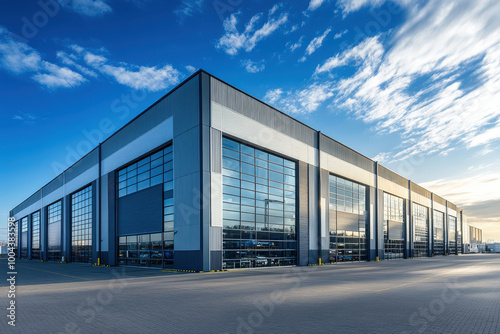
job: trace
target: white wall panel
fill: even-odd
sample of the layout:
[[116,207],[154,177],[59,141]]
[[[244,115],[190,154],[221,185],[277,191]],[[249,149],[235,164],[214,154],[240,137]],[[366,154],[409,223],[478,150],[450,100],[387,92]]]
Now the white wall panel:
[[446,207],[443,205],[439,203],[435,202],[434,201],[433,206],[434,210],[441,211],[439,212],[446,213]]
[[345,177],[357,182],[373,187],[375,186],[375,175],[364,169],[324,152],[321,152],[321,168],[327,170],[332,173]]
[[223,227],[222,220],[222,174],[212,172],[211,175],[211,226]]
[[429,208],[431,207],[431,199],[428,198],[412,191],[411,196],[412,201],[418,204],[425,206]]
[[165,143],[173,138],[173,115],[144,134],[120,149],[102,161],[101,175],[104,175],[140,156]]
[[314,148],[298,140],[292,138],[280,132],[273,129],[217,103],[212,101],[212,126],[218,130],[246,141],[266,148],[273,151],[294,159],[306,162],[313,165],[317,166],[317,149]]
[[383,191],[400,197],[406,199],[408,199],[409,192],[407,188],[381,177],[379,177],[378,180],[379,189],[383,190]]

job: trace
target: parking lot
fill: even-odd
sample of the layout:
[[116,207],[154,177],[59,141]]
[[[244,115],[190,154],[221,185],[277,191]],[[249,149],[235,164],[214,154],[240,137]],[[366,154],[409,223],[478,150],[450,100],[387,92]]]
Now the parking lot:
[[[303,267],[268,268],[210,273],[185,273],[125,267],[96,267],[78,264],[43,263],[31,261],[18,261],[16,288],[16,328],[7,325],[8,287],[3,285],[0,299],[5,313],[0,328],[0,333],[433,333],[500,333],[500,254],[468,255],[416,259]],[[6,268],[3,274],[6,280]]]

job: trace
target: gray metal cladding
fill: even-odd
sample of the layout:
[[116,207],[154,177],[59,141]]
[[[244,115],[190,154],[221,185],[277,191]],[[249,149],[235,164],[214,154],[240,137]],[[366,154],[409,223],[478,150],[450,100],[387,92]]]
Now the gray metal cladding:
[[[166,96],[148,109],[127,125],[119,130],[106,140],[102,145],[102,159],[105,159],[118,150],[147,132],[180,110],[186,114],[177,113],[175,122],[174,131],[184,131],[199,123],[199,117],[193,117],[193,114],[199,115],[199,76],[197,76],[177,87]],[[189,125],[183,127],[179,122],[183,120]]]
[[61,187],[62,187],[64,179],[64,173],[62,174],[61,174],[57,177],[42,188],[42,193],[43,191],[44,196],[56,190]]
[[137,234],[162,232],[163,222],[163,188],[161,184],[120,198],[118,199],[118,235],[132,235]]
[[211,127],[211,171],[217,173],[222,173],[222,132]]
[[416,193],[425,197],[429,199],[431,199],[431,192],[415,183],[411,181],[411,190]]
[[209,239],[210,247],[210,251],[222,251],[223,237],[222,227],[210,227],[210,241]]
[[303,162],[299,162],[298,165],[298,203],[299,215],[298,224],[299,222],[298,231],[298,257],[299,265],[306,265],[310,263],[308,263],[309,251],[309,215],[308,186],[309,188],[308,179],[308,167],[307,163]]
[[36,192],[28,198],[13,209],[10,212],[10,216],[14,216],[18,213],[32,205],[41,199],[41,190],[39,190]]
[[374,162],[370,159],[357,152],[350,148],[322,134],[320,136],[320,149],[324,152],[350,163],[370,172],[374,173]]
[[454,204],[448,201],[447,206],[449,208],[453,210],[458,211],[457,208],[458,207]]
[[98,148],[96,148],[88,154],[77,162],[67,170],[65,172],[65,181],[66,183],[72,180],[87,170],[95,165],[99,162]]
[[381,165],[378,165],[378,176],[382,177],[392,182],[404,187],[408,187],[408,181],[407,179],[392,171],[386,168]]
[[246,94],[211,76],[211,100],[231,109],[252,119],[311,146],[316,146],[316,131],[285,114]]
[[444,206],[446,206],[446,200],[438,195],[434,194],[433,193],[433,198],[434,202],[438,203]]

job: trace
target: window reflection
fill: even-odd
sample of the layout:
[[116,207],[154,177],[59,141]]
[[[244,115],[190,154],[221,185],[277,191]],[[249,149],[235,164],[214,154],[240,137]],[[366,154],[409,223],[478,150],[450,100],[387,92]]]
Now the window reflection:
[[227,138],[223,138],[223,268],[239,268],[289,265],[296,264],[297,249],[296,240],[296,203],[295,172],[296,166],[293,162],[240,143]]
[[71,262],[77,262],[90,263],[92,259],[92,185],[82,190],[71,195]]

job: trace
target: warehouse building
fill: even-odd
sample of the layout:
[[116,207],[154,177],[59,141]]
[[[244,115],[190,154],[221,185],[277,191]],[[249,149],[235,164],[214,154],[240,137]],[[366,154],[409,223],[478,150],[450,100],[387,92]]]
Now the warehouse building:
[[374,161],[207,73],[199,70],[10,212],[18,227],[18,256],[25,259],[184,269],[204,271],[237,268],[380,260],[463,253],[468,242],[468,231],[465,214],[456,205],[386,168]]

